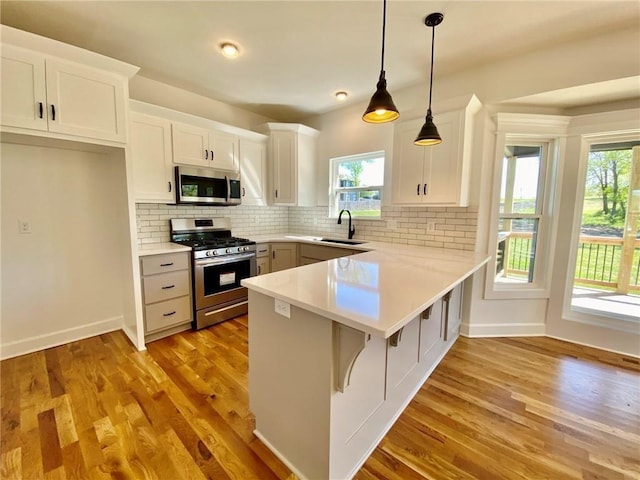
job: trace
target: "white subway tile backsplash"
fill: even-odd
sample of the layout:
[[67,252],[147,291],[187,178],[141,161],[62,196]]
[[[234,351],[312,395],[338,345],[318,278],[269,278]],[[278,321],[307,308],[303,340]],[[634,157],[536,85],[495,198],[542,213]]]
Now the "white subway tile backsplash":
[[[139,244],[167,242],[170,236],[169,220],[173,218],[226,217],[231,218],[232,232],[235,236],[246,237],[287,233],[293,233],[339,237],[347,237],[347,221],[338,226],[335,218],[328,218],[328,207],[257,207],[253,206],[221,207],[205,207],[181,205],[136,204],[136,213]],[[477,207],[417,207],[383,206],[381,219],[353,219],[356,230],[355,239],[456,249],[474,250],[477,226]],[[428,229],[429,223],[435,223],[435,232]]]

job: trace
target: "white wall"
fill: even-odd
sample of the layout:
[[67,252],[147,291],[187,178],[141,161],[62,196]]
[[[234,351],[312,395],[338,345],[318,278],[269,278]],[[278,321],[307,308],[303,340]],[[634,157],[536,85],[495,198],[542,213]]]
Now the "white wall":
[[[93,153],[48,147],[1,143],[1,205],[2,209],[1,260],[2,292],[1,356],[7,357],[121,328],[126,310],[131,311],[131,295],[127,293],[131,286],[130,251],[124,250],[129,233],[128,222],[124,154]],[[32,233],[18,234],[18,220],[29,221]]]
[[171,109],[221,122],[241,128],[252,130],[258,125],[273,120],[264,116],[253,113],[210,98],[206,97],[138,75],[130,79],[129,88],[130,98]]

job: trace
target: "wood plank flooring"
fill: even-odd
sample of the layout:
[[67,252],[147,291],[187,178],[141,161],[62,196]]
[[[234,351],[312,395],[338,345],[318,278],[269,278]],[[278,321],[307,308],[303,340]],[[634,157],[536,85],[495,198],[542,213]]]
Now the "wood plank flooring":
[[[260,479],[296,479],[291,473],[252,433],[255,421],[248,409],[247,317],[242,317],[198,332],[189,331],[148,344],[148,352],[136,352],[122,332],[114,332],[1,362],[1,442],[0,479]],[[356,476],[358,480],[379,479],[640,479],[640,363],[635,359],[545,338],[479,339],[460,338]]]

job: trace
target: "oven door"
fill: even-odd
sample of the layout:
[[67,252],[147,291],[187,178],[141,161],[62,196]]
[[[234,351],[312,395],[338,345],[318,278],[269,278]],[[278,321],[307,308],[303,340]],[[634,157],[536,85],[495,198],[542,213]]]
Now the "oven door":
[[240,283],[242,279],[256,275],[256,261],[255,252],[196,260],[194,264],[195,310],[225,305],[238,301],[247,300],[247,290]]

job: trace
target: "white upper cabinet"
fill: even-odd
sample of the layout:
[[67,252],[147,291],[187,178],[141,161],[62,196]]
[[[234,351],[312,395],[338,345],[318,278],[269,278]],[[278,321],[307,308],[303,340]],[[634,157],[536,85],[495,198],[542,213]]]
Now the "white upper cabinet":
[[476,97],[472,96],[463,107],[434,115],[434,121],[443,140],[441,144],[429,147],[417,146],[412,143],[424,122],[424,118],[403,122],[395,125],[394,131],[392,197],[393,205],[439,205],[466,206],[468,201],[468,189],[471,160],[471,148],[473,120],[481,106]]
[[1,51],[0,79],[1,91],[1,119],[2,125],[12,126],[46,131],[48,127],[46,114],[45,61],[43,55],[27,50],[13,47],[9,45],[3,45]]
[[136,202],[152,202],[171,203],[175,201],[175,195],[173,183],[173,169],[171,143],[171,122],[163,118],[131,111],[130,131],[131,137],[131,150],[133,170],[134,192]]
[[172,128],[173,150],[173,159],[174,163],[190,165],[201,167],[210,167],[224,170],[239,171],[239,156],[238,137],[233,134],[192,125],[174,122]]
[[124,143],[127,139],[125,115],[126,78],[91,67],[45,55],[38,52],[9,45],[3,45],[2,52],[1,78],[2,84],[2,126],[7,127],[24,128],[65,135]]
[[241,200],[243,204],[250,205],[266,205],[266,200],[265,196],[266,192],[265,184],[266,176],[266,164],[267,160],[266,153],[267,148],[266,141],[255,141],[241,138],[239,143],[242,196]]
[[306,126],[297,124],[267,123],[260,129],[269,136],[270,198],[274,205],[316,206],[316,139],[319,132]]

